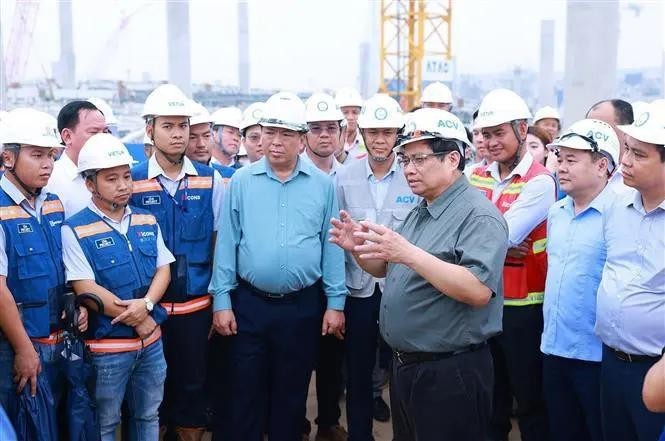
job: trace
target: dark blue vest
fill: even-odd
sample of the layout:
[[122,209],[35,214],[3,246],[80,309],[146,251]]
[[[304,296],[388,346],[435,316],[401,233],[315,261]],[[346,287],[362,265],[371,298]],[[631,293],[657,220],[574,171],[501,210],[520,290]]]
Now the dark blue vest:
[[218,171],[223,179],[230,179],[237,169],[232,167],[226,166],[216,163],[210,163],[212,164],[210,166],[214,169]]
[[178,189],[173,198],[164,190],[157,179],[148,179],[148,160],[131,169],[134,182],[133,194],[131,204],[151,212],[157,219],[167,247],[174,255],[176,260],[171,266],[171,281],[162,301],[182,303],[194,297],[207,294],[212,272],[214,215],[212,206],[214,181],[213,176],[214,170],[207,166],[193,162],[199,176],[187,176],[183,178]]
[[[66,225],[70,226],[94,272],[95,282],[123,300],[143,298],[146,294],[156,270],[157,252],[157,223],[154,216],[143,210],[132,208],[129,227],[125,237],[104,221],[99,215],[88,208],[86,208],[66,220]],[[134,329],[121,323],[111,324],[112,317],[91,312],[88,332],[94,339],[111,338],[124,338],[137,337]],[[160,305],[156,305],[151,315],[159,325],[166,319],[166,312]]]
[[51,332],[61,328],[60,317],[62,313],[65,276],[62,258],[61,228],[64,218],[64,209],[57,196],[49,193],[41,209],[41,223],[16,203],[0,188],[0,223],[5,233],[8,264],[7,285],[22,313],[22,321],[29,337],[46,337]]

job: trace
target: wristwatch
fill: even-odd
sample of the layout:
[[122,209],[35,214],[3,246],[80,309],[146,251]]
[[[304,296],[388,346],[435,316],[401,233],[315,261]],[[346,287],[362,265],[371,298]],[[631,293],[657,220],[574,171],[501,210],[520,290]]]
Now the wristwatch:
[[150,298],[146,296],[144,299],[146,306],[146,308],[148,312],[152,312],[154,308],[154,304]]

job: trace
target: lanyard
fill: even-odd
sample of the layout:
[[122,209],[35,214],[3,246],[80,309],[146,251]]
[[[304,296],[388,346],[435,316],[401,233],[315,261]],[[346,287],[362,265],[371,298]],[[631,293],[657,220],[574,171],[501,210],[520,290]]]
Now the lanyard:
[[[186,208],[185,204],[187,200],[188,192],[188,177],[186,176],[180,181],[178,181],[178,188],[176,189],[176,193],[172,196],[168,191],[162,182],[158,177],[157,180],[163,191],[181,211],[186,212]],[[175,196],[180,188],[181,181],[183,183],[182,188],[183,188],[183,192],[180,202]]]

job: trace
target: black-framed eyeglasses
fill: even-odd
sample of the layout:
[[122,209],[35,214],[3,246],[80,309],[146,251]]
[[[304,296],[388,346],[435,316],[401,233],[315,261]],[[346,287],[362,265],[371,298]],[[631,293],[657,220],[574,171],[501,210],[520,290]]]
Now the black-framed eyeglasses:
[[450,152],[438,152],[440,153],[416,154],[409,156],[402,153],[397,154],[397,158],[398,164],[405,168],[410,164],[413,163],[415,167],[419,169],[423,167],[426,160],[431,157],[436,157],[445,155]]

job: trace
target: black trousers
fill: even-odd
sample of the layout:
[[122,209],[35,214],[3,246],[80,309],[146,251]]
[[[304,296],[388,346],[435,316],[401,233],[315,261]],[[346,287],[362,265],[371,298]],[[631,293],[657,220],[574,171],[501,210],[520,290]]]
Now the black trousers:
[[303,289],[287,299],[268,299],[259,296],[242,284],[230,294],[239,332],[229,339],[229,364],[228,368],[230,389],[227,406],[229,414],[229,439],[233,441],[261,441],[265,427],[270,441],[291,441],[302,439],[302,429],[309,382],[317,355],[324,302],[319,284]]
[[554,424],[550,424],[550,441],[603,441],[600,412],[600,374],[601,362],[595,362],[571,359],[550,355],[544,355],[544,366],[543,370],[544,390],[549,420]]
[[465,353],[440,360],[402,365],[395,357],[393,361],[390,389],[391,406],[393,411],[393,423],[394,441],[486,441],[486,434],[490,416],[493,380],[492,358],[488,347],[485,346],[479,350]]
[[530,305],[528,306],[504,306],[503,333],[489,340],[494,363],[495,381],[493,399],[493,411],[490,429],[490,439],[497,441],[507,440],[511,429],[511,416],[514,397],[517,404],[517,416],[522,441],[543,441],[548,439],[548,429],[546,411],[543,393],[542,366],[542,354],[540,350],[541,335],[543,330],[542,305]]
[[339,402],[342,393],[343,385],[344,342],[331,335],[320,336],[318,360],[316,367],[316,381],[317,413],[316,424],[321,428],[329,428],[339,424],[339,420],[341,413]]
[[209,392],[206,387],[207,383],[209,342],[208,337],[212,322],[212,312],[211,307],[203,310],[183,315],[173,315],[162,325],[163,335],[164,354],[167,364],[167,374],[164,390],[164,397],[160,410],[160,423],[170,426],[193,427],[205,427],[208,422],[207,413],[209,406]]

